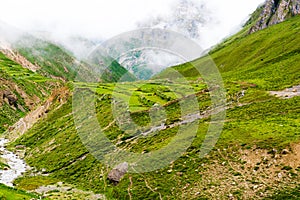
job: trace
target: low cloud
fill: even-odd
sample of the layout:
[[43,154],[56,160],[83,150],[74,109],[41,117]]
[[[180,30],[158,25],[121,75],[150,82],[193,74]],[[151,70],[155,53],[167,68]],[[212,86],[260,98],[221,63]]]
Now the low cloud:
[[[0,3],[3,9],[0,13],[0,20],[19,29],[35,34],[39,36],[62,44],[80,58],[84,57],[96,44],[122,33],[128,31],[141,27],[149,22],[155,24],[155,20],[161,19],[160,25],[164,24],[169,28],[182,33],[195,40],[204,48],[208,48],[217,43],[225,37],[239,30],[242,24],[247,18],[264,0],[230,0],[226,1],[222,0],[153,0],[112,0],[108,1],[100,0],[71,1],[47,0],[43,1],[37,0],[17,1],[19,0],[11,0]],[[186,3],[190,4],[189,10],[180,10],[180,6]],[[180,18],[178,23],[174,26],[175,17],[181,15],[182,19],[182,23],[180,25]]]

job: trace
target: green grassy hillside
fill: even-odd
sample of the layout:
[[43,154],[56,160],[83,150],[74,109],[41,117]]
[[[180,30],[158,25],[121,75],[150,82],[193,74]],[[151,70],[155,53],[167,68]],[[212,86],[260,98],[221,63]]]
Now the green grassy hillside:
[[15,47],[20,53],[22,55],[32,63],[37,65],[41,67],[39,73],[49,77],[53,76],[54,77],[59,77],[63,78],[67,80],[73,80],[76,76],[76,67],[75,58],[70,55],[63,49],[49,42],[38,39],[28,35],[21,38],[15,45]]
[[41,68],[38,72],[43,75],[48,77],[57,78],[61,78],[68,81],[72,81],[91,76],[94,74],[93,70],[98,69],[104,70],[101,77],[98,78],[104,82],[115,82],[119,80],[124,74],[128,73],[127,81],[132,81],[136,80],[126,69],[116,62],[112,63],[106,70],[102,69],[102,66],[97,65],[89,64],[89,62],[80,62],[76,60],[76,58],[63,48],[56,45],[50,42],[39,39],[33,37],[28,35],[23,37],[17,43],[16,41],[15,47],[21,55],[22,55],[31,62],[41,67]]
[[[300,51],[300,40],[299,35],[300,17],[298,16],[270,28],[248,35],[239,34],[232,37],[219,46],[209,54],[222,74],[225,83],[230,84],[230,82],[238,81],[242,81],[257,85],[258,88],[266,90],[278,90],[295,85],[300,83],[299,69],[300,69],[299,55]],[[186,77],[200,77],[199,73],[193,66],[201,66],[205,59],[199,59],[194,61],[190,64],[182,65],[173,68]],[[171,73],[169,68],[154,78],[163,78],[172,77],[172,73]]]
[[41,198],[37,196],[38,195],[31,194],[27,192],[8,187],[2,184],[0,184],[0,198],[4,200],[28,200],[37,199]]
[[[49,78],[44,77],[29,70],[24,68],[18,64],[11,60],[6,57],[0,52],[0,115],[0,133],[3,133],[7,128],[18,120],[22,117],[29,111],[34,109],[38,105],[44,102],[45,98],[49,95],[53,89],[59,86],[59,82]],[[10,101],[8,101],[8,94],[14,98]]]
[[[106,179],[110,169],[91,155],[83,144],[76,131],[72,111],[72,99],[58,109],[50,112],[46,118],[42,120],[10,146],[11,150],[17,145],[26,145],[25,159],[30,166],[34,167],[34,172],[41,171],[49,176],[31,176],[31,171],[15,182],[18,188],[27,189],[34,189],[50,181],[63,181],[74,185],[79,188],[105,194],[108,199],[273,199],[300,199],[299,185],[300,181],[300,96],[288,99],[278,98],[269,94],[269,90],[280,90],[300,83],[300,51],[299,33],[300,17],[295,17],[283,23],[247,36],[242,34],[237,35],[226,41],[210,54],[222,74],[227,92],[228,109],[222,134],[213,150],[203,158],[199,158],[199,152],[207,132],[210,119],[209,115],[193,122],[184,124],[183,128],[188,132],[190,127],[199,123],[198,131],[191,145],[181,157],[164,168],[151,172],[138,174],[132,173],[126,174],[122,181],[115,186]],[[206,59],[201,58],[193,62],[173,67],[188,79],[188,83],[173,82],[176,75],[169,68],[154,78],[163,80],[118,84],[97,84],[76,83],[76,88],[88,88],[87,92],[95,92],[96,100],[95,105],[98,121],[108,138],[118,147],[138,153],[150,153],[167,145],[177,133],[179,126],[171,126],[181,120],[180,103],[189,101],[189,91],[196,91],[200,112],[209,112],[211,104],[209,93],[199,73],[193,66],[200,67]],[[113,96],[129,102],[128,112],[135,123],[144,127],[141,129],[134,129],[126,133],[118,127],[112,110]],[[150,108],[157,103],[165,109],[167,118],[166,123],[168,129],[152,133],[151,137],[134,137],[151,128]],[[85,102],[86,95],[82,95],[82,101]],[[33,181],[36,185],[28,185]]]
[[137,80],[134,75],[133,75],[126,69],[122,66],[116,61],[113,61],[108,67],[101,72],[101,77],[102,82],[110,83],[119,82],[123,82],[125,81],[132,82]]

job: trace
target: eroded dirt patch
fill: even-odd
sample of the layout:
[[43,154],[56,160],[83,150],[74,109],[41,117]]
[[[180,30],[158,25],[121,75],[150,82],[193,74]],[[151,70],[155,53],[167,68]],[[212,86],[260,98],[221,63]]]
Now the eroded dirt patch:
[[43,105],[39,106],[34,110],[29,113],[23,118],[22,118],[12,126],[11,126],[6,134],[6,136],[10,141],[14,141],[28,130],[36,123],[42,118],[47,115],[51,108],[51,106],[56,100],[60,105],[55,109],[59,109],[67,100],[70,94],[70,92],[68,88],[67,87],[64,87],[54,90],[48,99]]
[[292,98],[296,96],[300,96],[300,85],[296,86],[295,86],[291,88],[288,88],[282,91],[271,91],[270,94],[275,96],[281,98],[287,99]]
[[205,170],[197,170],[194,172],[202,175],[202,180],[191,185],[182,186],[183,194],[190,199],[196,199],[202,197],[213,199],[245,199],[264,198],[274,194],[274,192],[282,190],[286,188],[294,188],[300,184],[299,172],[300,166],[300,143],[290,144],[290,147],[280,151],[275,149],[271,150],[262,149],[254,147],[250,149],[241,149],[237,151],[229,149],[219,149],[215,154],[220,158],[209,164],[202,164]]

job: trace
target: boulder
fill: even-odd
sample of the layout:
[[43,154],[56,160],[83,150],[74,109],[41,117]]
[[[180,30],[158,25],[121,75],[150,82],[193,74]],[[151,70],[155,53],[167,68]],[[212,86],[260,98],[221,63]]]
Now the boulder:
[[4,91],[2,97],[3,95],[3,99],[7,99],[9,104],[12,105],[16,105],[16,103],[18,100],[17,96],[12,93],[9,91]]
[[127,172],[128,170],[128,164],[129,163],[125,162],[123,163],[122,163],[118,165],[113,169],[109,172],[108,176],[108,180],[109,180],[115,185],[117,185],[121,180]]
[[9,102],[10,105],[15,105],[18,99],[15,95],[11,94],[12,95],[7,96],[7,98]]

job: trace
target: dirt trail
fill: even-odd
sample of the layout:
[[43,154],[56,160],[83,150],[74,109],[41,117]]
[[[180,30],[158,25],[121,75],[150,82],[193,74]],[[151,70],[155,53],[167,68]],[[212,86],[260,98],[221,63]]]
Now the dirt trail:
[[190,123],[194,122],[197,120],[204,119],[216,114],[220,113],[233,107],[234,106],[224,106],[222,107],[217,107],[213,109],[205,111],[202,113],[198,112],[200,113],[188,114],[190,115],[183,116],[181,121],[175,122],[169,125],[167,125],[164,123],[163,122],[159,125],[150,127],[150,129],[146,131],[141,133],[138,135],[127,140],[128,142],[137,138],[141,135],[146,136],[152,133],[168,129],[168,128],[172,128]]
[[296,86],[295,86],[291,88],[288,88],[282,91],[271,91],[270,94],[275,96],[281,98],[287,99],[292,98],[296,96],[300,96],[300,85]]

